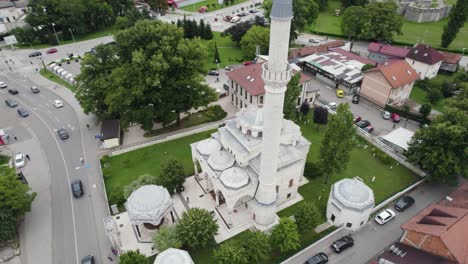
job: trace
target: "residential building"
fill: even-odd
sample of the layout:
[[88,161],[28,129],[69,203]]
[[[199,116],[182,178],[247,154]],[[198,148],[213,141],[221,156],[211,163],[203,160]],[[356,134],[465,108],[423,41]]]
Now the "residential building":
[[345,45],[345,42],[340,40],[335,40],[337,41],[332,41],[315,46],[308,46],[300,48],[295,48],[290,50],[289,53],[289,59],[305,57],[313,54],[321,52],[325,52],[332,48],[335,48],[340,47]]
[[381,254],[378,258],[378,262],[373,262],[376,264],[414,264],[418,263],[425,264],[456,264],[457,262],[432,254],[426,252],[405,244],[397,242],[390,247]]
[[300,59],[298,60],[303,70],[310,73],[318,79],[328,84],[334,88],[338,88],[350,93],[357,92],[358,88],[361,84],[363,76],[361,70],[365,64],[375,64],[374,62],[350,52],[344,50],[340,48],[335,48],[326,52],[316,53]]
[[436,76],[441,66],[444,59],[444,56],[435,49],[428,45],[424,44],[416,44],[413,48],[412,47],[407,55],[406,60],[416,71],[420,75],[420,79],[424,79],[426,78],[430,79]]
[[462,56],[461,54],[445,52],[438,52],[442,54],[444,58],[440,67],[440,70],[445,71],[450,73],[454,73],[458,70],[459,64],[460,59],[461,61]]
[[[229,95],[231,99],[231,103],[239,109],[245,108],[249,105],[255,105],[262,106],[264,103],[265,88],[264,90],[264,81],[261,76],[262,72],[263,63],[256,63],[225,73],[228,77],[228,87]],[[296,102],[298,108],[303,102],[307,101],[312,105],[318,93],[318,89],[314,89],[309,82],[311,78],[301,72],[293,70],[293,74],[301,74],[300,81],[301,92]],[[266,60],[268,58],[264,56]]]
[[360,95],[364,98],[372,102],[381,107],[385,107],[386,104],[395,105],[400,105],[406,102],[410,95],[414,82],[419,79],[419,75],[416,72],[404,59],[387,65],[383,65],[365,72],[360,91]]
[[20,17],[24,15],[24,10],[16,6],[16,4],[11,1],[7,0],[3,0],[1,1],[0,2],[0,33],[3,33],[8,31],[17,26],[17,22]]
[[392,46],[387,44],[372,42],[368,44],[368,52],[369,50],[368,59],[369,59],[379,64],[383,64],[388,61],[397,59],[400,60],[404,60],[410,50],[411,49]]

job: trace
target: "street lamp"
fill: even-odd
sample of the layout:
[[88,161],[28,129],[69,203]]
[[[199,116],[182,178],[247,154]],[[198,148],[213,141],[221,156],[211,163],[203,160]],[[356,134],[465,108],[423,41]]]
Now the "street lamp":
[[466,49],[467,48],[463,48],[462,51],[462,55],[463,57]]
[[29,44],[31,48],[32,50],[33,48],[33,47],[31,43],[29,42],[27,43],[25,42],[20,43],[24,45],[25,44]]
[[73,34],[73,30],[70,28],[68,28],[68,30],[71,34],[74,44],[75,42],[74,35]]
[[60,45],[60,40],[59,42],[58,35],[57,34],[54,25],[55,27],[55,23],[50,24],[52,25],[54,33],[55,34],[58,45]]

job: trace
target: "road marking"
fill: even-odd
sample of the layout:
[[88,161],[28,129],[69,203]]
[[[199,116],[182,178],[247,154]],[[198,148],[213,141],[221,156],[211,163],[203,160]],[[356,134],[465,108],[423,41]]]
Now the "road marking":
[[[71,182],[67,164],[63,154],[63,152],[57,139],[54,134],[52,130],[47,124],[44,119],[33,110],[34,108],[30,107],[26,104],[21,99],[17,99],[17,101],[21,102],[24,106],[24,107],[28,109],[39,118],[40,121],[42,122],[52,135],[52,137],[54,140],[58,148],[65,167],[67,178],[68,184],[70,187],[71,183]],[[68,188],[70,201],[72,212],[73,231],[74,235],[75,250],[76,258],[76,263],[78,264],[80,263],[79,258],[77,240],[76,224],[74,207],[72,194],[70,188]],[[19,83],[19,82],[12,77],[10,77],[13,81]],[[26,85],[21,84],[21,85],[26,86]]]
[[75,167],[75,170],[77,170],[81,169],[81,167]]

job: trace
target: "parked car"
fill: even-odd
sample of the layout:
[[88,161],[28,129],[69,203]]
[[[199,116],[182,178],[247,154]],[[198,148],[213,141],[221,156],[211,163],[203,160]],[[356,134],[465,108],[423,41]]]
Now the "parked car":
[[63,107],[63,102],[59,100],[55,100],[54,103],[55,107],[58,108]]
[[33,86],[30,88],[33,93],[38,93],[41,91],[35,86]]
[[94,258],[92,255],[87,255],[89,256],[85,256],[83,259],[82,257],[81,264],[93,264],[95,263]]
[[403,211],[405,210],[414,204],[415,200],[410,196],[405,196],[401,198],[395,203],[395,204],[394,208],[398,211]]
[[247,66],[252,64],[252,62],[250,61],[246,61],[242,63],[244,64],[242,65]]
[[357,126],[361,128],[365,128],[371,125],[371,123],[367,120],[362,120],[358,122],[357,121],[356,126]]
[[17,153],[15,156],[15,158],[14,163],[16,168],[19,168],[24,167],[26,162],[25,155],[21,153]]
[[69,137],[69,135],[67,131],[63,128],[60,129],[59,130],[58,128],[57,133],[62,140],[68,139]]
[[396,113],[391,113],[390,118],[393,122],[398,123],[400,122],[400,116]]
[[10,108],[13,108],[17,106],[16,100],[15,102],[13,99],[6,99],[5,102]]
[[319,40],[312,38],[307,41],[310,43],[320,43],[320,40]]
[[374,219],[378,224],[382,225],[388,222],[393,219],[394,219],[395,215],[395,213],[390,209],[385,209],[381,211]]
[[248,12],[252,14],[259,12],[257,10],[253,9],[252,9]]
[[356,123],[360,121],[361,121],[362,117],[361,119],[361,116],[357,115],[354,115],[354,123]]
[[225,69],[227,71],[231,71],[234,69],[230,66],[226,66]]
[[390,112],[386,111],[384,111],[382,117],[387,120],[390,119]]
[[42,56],[41,55],[43,54],[41,53],[42,52],[36,51],[29,54],[30,59],[32,57]]
[[46,51],[47,54],[52,54],[57,52],[59,51],[55,48],[52,48]]
[[2,81],[0,83],[0,88],[2,88],[2,89],[7,87],[6,83]]
[[331,102],[326,105],[325,106],[326,109],[331,110],[336,110],[337,108],[337,103],[335,102]]
[[208,73],[208,75],[215,76],[219,76],[219,72],[215,70],[210,70]]
[[230,22],[230,21],[232,17],[228,15],[229,16],[225,16],[223,19],[224,21],[229,22]]
[[8,92],[13,95],[17,95],[19,93],[18,90],[14,89],[9,89]]
[[373,127],[369,125],[370,126],[368,126],[362,129],[368,133],[372,133],[374,130],[374,128]]
[[237,16],[242,17],[246,16],[249,14],[245,12],[242,12],[237,15]]
[[76,180],[71,183],[71,185],[72,193],[75,198],[79,198],[83,196],[84,194],[83,188],[81,180]]
[[344,96],[344,91],[340,89],[337,89],[336,92],[336,96],[339,98],[343,98]]
[[236,23],[240,21],[241,19],[241,17],[239,16],[235,16],[231,18],[229,22],[232,23]]
[[317,254],[308,259],[305,264],[324,264],[328,262],[328,257],[325,253],[321,252]]
[[356,94],[354,94],[352,98],[352,103],[354,104],[358,104],[360,99],[360,96]]
[[353,239],[349,236],[343,236],[343,237],[335,241],[331,246],[332,250],[336,252],[336,253],[340,253],[344,250],[354,245],[354,243]]
[[24,118],[29,116],[29,115],[28,111],[22,108],[18,108],[20,109],[17,109],[17,111],[20,116]]

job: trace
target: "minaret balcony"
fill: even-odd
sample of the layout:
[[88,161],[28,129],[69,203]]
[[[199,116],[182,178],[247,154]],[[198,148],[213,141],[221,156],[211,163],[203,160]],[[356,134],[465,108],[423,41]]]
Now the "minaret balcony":
[[284,71],[273,71],[269,69],[268,61],[267,63],[262,64],[262,78],[267,86],[269,86],[273,88],[277,88],[284,87],[287,85],[290,80],[292,76],[292,67],[287,62],[286,65],[286,70]]

